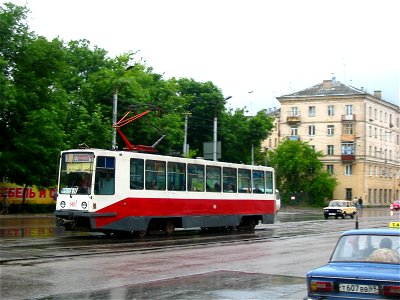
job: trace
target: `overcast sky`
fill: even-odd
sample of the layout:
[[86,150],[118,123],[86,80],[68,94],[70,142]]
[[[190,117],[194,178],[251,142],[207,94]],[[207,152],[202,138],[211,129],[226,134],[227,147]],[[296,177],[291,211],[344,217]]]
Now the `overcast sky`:
[[58,37],[66,42],[79,39],[87,39],[94,45],[104,49],[113,57],[126,52],[139,50],[139,54],[156,73],[163,74],[165,79],[172,77],[192,78],[200,82],[211,81],[222,90],[225,97],[230,96],[229,105],[234,108],[246,106],[251,114],[263,108],[279,107],[277,97],[310,87],[334,76],[337,81],[359,88],[363,87],[371,94],[376,90],[381,90],[383,99],[399,105],[399,36],[400,20],[396,0],[302,0],[105,0],[0,0],[0,3],[11,2],[21,5],[25,4],[31,11],[28,22],[32,31],[49,39]]

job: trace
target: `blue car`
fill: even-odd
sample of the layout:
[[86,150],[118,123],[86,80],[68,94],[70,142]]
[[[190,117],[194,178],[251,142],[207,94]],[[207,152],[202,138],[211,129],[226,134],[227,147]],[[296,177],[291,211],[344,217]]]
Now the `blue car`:
[[328,264],[307,272],[307,281],[308,295],[307,299],[400,299],[400,229],[362,229],[360,230],[350,230],[343,233],[338,242]]

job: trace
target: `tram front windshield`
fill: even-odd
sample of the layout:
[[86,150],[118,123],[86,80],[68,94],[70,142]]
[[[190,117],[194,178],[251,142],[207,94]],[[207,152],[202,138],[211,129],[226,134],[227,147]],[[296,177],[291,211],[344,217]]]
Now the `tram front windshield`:
[[93,169],[94,153],[81,153],[75,152],[73,153],[62,153],[60,174],[59,193],[62,194],[70,194],[87,195],[91,193],[92,189],[92,179]]

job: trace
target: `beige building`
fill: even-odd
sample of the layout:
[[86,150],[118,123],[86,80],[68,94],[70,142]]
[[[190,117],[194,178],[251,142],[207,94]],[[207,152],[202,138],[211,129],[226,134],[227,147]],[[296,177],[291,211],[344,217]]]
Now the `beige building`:
[[284,139],[299,140],[306,142],[317,151],[321,151],[324,155],[322,161],[327,170],[337,178],[338,185],[334,192],[334,199],[351,199],[362,197],[364,204],[374,206],[388,205],[392,200],[400,198],[400,107],[384,100],[379,90],[372,95],[363,90],[340,83],[333,78],[307,89],[277,98],[281,104],[280,113],[275,113],[275,130],[262,146],[269,149],[275,149],[278,143]]

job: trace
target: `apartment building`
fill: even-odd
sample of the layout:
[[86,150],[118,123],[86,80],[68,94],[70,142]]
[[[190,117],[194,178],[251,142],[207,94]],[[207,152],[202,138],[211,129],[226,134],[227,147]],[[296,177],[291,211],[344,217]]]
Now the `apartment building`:
[[322,159],[325,168],[338,179],[338,185],[334,192],[334,199],[351,199],[362,197],[364,204],[372,206],[385,206],[395,199],[400,199],[400,107],[382,99],[381,91],[375,91],[373,95],[368,93],[363,89],[358,89],[341,83],[332,78],[314,86],[292,94],[276,97],[281,104],[280,113],[275,113],[275,128],[273,134],[262,144],[264,148],[272,149],[276,148],[278,143],[284,139],[299,140],[306,142],[317,151],[321,151],[324,155]]

